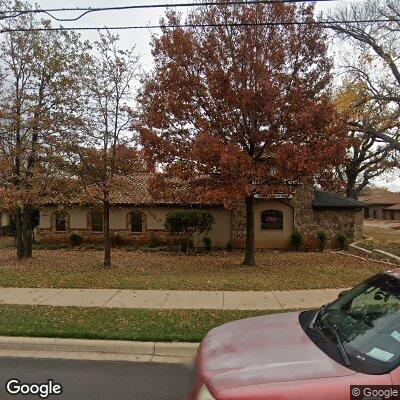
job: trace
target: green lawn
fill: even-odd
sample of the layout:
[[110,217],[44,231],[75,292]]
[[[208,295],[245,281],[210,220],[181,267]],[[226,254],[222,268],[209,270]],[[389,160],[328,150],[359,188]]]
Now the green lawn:
[[176,310],[172,311],[166,310],[110,309],[69,307],[29,306],[7,305],[0,305],[0,336],[9,336],[50,337],[119,340],[197,342],[201,341],[208,331],[215,327],[230,321],[249,317],[274,313],[273,311],[236,311]]
[[248,267],[240,265],[244,255],[237,252],[218,252],[207,254],[148,253],[140,251],[127,251],[120,249],[113,249],[113,269],[105,270],[102,266],[102,252],[95,250],[35,250],[33,259],[25,262],[17,262],[13,248],[0,249],[0,287],[43,287],[66,288],[111,288],[136,289],[207,290],[283,290],[325,288],[338,288],[351,286],[378,272],[387,269],[385,265],[372,261],[363,260],[334,252],[257,252],[257,267]]
[[400,256],[400,230],[390,229],[378,227],[370,226],[364,226],[363,230],[363,234],[368,238],[359,242],[356,244],[369,250],[378,249]]

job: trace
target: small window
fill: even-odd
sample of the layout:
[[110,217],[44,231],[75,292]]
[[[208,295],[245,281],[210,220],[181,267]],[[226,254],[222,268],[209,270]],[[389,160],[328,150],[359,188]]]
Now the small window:
[[283,230],[283,212],[279,210],[266,210],[261,213],[261,230]]
[[132,212],[131,215],[131,230],[132,232],[136,232],[138,233],[143,231],[143,214],[140,212]]
[[59,232],[66,232],[67,228],[67,215],[64,213],[57,213],[55,217],[55,223],[56,231]]
[[93,232],[102,232],[103,230],[103,214],[100,212],[92,212],[91,215],[91,219],[92,225],[91,227]]

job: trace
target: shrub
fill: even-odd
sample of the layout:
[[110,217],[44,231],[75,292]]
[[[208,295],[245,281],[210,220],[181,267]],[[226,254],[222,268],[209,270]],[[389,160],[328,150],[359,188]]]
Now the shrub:
[[125,247],[125,251],[132,252],[132,251],[136,251],[138,250],[138,246],[134,244],[130,245],[128,245]]
[[70,245],[67,243],[39,243],[34,245],[34,248],[38,250],[59,250],[66,249],[70,248]]
[[[202,240],[201,237],[204,239],[211,230],[215,222],[214,218],[210,213],[196,210],[178,210],[167,214],[165,226],[167,230],[171,235],[179,237],[186,247],[187,252],[191,243],[193,245],[197,248],[198,243]],[[196,243],[193,243],[193,238],[197,238]]]
[[303,243],[303,237],[299,231],[295,230],[291,235],[290,238],[292,246],[297,252]]
[[226,246],[226,250],[230,252],[233,251],[233,246],[232,242],[228,242]]
[[182,248],[186,249],[187,253],[189,250],[189,249],[193,249],[194,245],[193,246],[193,241],[190,239],[184,238],[182,238],[177,241],[178,251],[181,251]]
[[167,246],[161,246],[155,247],[145,246],[139,249],[141,250],[141,251],[150,253],[163,252],[170,252],[171,250],[171,248]]
[[210,252],[212,249],[212,242],[210,238],[206,237],[203,240],[203,241],[206,251]]
[[317,237],[319,245],[320,251],[324,251],[326,247],[326,244],[328,240],[328,235],[326,231],[324,230],[320,230],[319,232],[318,230]]
[[75,233],[70,235],[69,240],[70,244],[75,247],[81,245],[83,241],[83,239],[81,235]]
[[149,236],[148,242],[148,246],[151,247],[158,247],[165,244],[163,240],[157,235],[155,233],[151,233]]
[[89,250],[103,250],[103,245],[99,243],[92,242],[92,243],[86,245],[85,248]]
[[341,250],[347,250],[348,248],[348,239],[346,235],[344,234],[338,234],[336,237],[336,241],[337,247]]

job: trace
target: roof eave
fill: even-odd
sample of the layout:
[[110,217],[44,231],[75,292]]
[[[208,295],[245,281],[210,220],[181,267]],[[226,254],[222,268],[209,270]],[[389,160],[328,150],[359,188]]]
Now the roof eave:
[[367,208],[367,206],[358,205],[350,206],[352,205],[346,206],[338,206],[320,205],[315,205],[313,204],[312,206],[314,210],[328,209],[332,209],[339,210],[337,209],[356,210],[361,210],[365,208]]

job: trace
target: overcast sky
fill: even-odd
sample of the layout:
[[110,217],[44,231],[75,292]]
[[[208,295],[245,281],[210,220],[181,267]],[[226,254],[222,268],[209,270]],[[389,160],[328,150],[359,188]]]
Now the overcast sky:
[[[90,14],[75,22],[63,22],[63,26],[94,26],[98,27],[111,26],[148,25],[158,24],[160,18],[166,9],[156,9],[135,10],[113,11],[101,12]],[[68,2],[64,0],[28,0],[32,4],[36,3],[43,8],[101,7],[143,4],[174,4],[185,1],[181,0],[69,0]],[[120,35],[121,41],[121,45],[126,48],[135,47],[137,53],[140,57],[140,61],[143,69],[149,69],[152,65],[151,49],[149,44],[151,40],[151,36],[157,32],[157,30],[146,29],[142,30],[137,30],[115,31]],[[400,190],[400,180],[397,175],[391,174],[391,176],[377,179],[374,183],[379,185],[388,187],[392,190]],[[336,5],[335,1],[317,5],[317,12],[323,12]],[[98,35],[96,31],[90,32],[83,32],[82,36],[91,40],[95,40]],[[71,18],[80,14],[76,12],[63,13],[56,15]],[[54,22],[55,26],[60,23]],[[188,2],[194,0],[185,0]],[[178,9],[184,11],[185,9]]]

